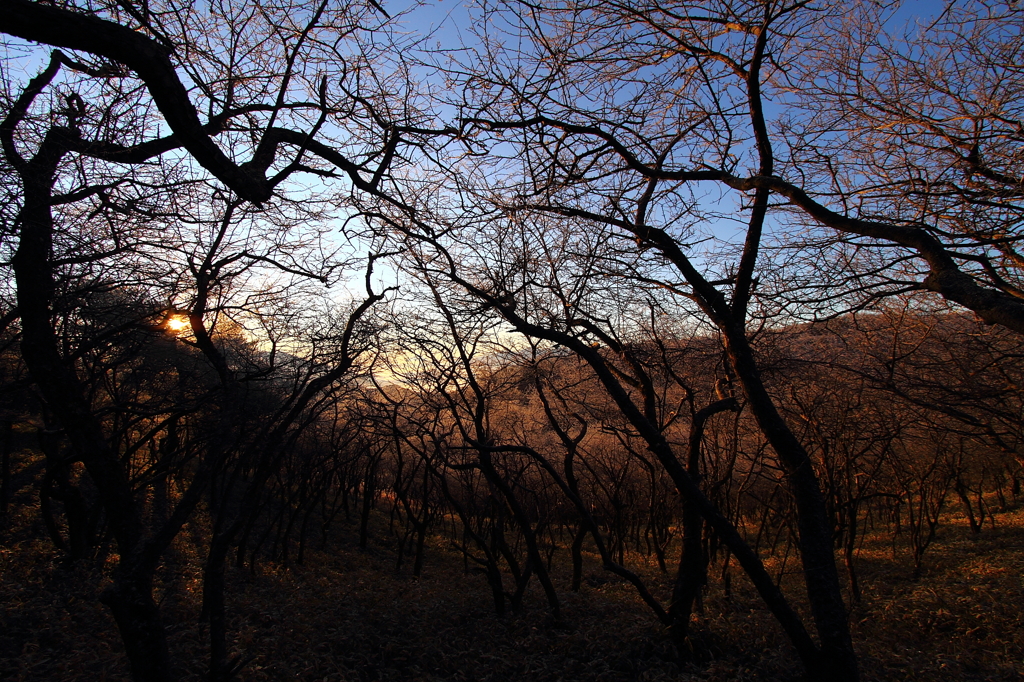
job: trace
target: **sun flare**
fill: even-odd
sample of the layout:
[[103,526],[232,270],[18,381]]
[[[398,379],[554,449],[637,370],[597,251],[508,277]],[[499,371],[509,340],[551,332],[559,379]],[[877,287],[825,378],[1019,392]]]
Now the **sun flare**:
[[168,329],[173,332],[179,332],[185,330],[189,325],[189,321],[185,316],[179,315],[172,315],[167,320],[165,324]]

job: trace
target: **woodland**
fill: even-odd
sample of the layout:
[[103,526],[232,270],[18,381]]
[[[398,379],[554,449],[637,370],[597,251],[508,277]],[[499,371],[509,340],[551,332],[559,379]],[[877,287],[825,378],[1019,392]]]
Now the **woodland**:
[[575,680],[1019,680],[1024,673],[1024,254],[1024,7],[994,0],[927,2],[780,0],[474,0],[465,4],[271,0],[0,0],[0,285],[0,680]]

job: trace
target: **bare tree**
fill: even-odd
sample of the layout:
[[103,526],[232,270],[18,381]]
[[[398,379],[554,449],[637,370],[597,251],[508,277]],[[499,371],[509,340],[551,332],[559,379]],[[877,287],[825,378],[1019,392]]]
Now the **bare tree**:
[[[99,7],[55,6],[17,1],[3,6],[0,30],[18,38],[81,51],[75,58],[55,50],[39,75],[24,84],[10,84],[14,94],[5,104],[0,137],[18,211],[10,222],[18,237],[13,261],[25,363],[70,443],[71,457],[84,463],[114,534],[120,559],[111,587],[102,596],[118,623],[135,678],[150,680],[174,679],[151,580],[161,555],[200,502],[207,487],[232,450],[233,423],[191,466],[187,490],[159,525],[148,528],[131,474],[134,446],[123,449],[118,429],[100,419],[83,386],[81,349],[58,343],[60,277],[76,264],[87,264],[111,280],[168,286],[171,306],[188,307],[193,341],[218,376],[225,399],[224,419],[239,414],[238,381],[265,372],[267,364],[217,345],[215,326],[232,308],[217,297],[246,271],[262,268],[299,276],[325,277],[325,271],[310,271],[282,241],[295,223],[286,209],[267,211],[275,190],[298,174],[329,178],[337,172],[371,191],[390,164],[400,133],[368,100],[353,95],[363,87],[375,47],[358,39],[381,26],[375,10],[325,3],[313,8],[218,5],[203,8],[125,4]],[[262,444],[283,457],[309,406],[350,369],[361,350],[351,343],[359,316],[380,297],[369,290],[367,299],[334,330],[328,368],[312,363],[277,412]],[[240,245],[226,231],[240,215],[280,226]],[[258,326],[270,298],[256,294],[233,313]],[[223,628],[213,627],[213,679],[231,675],[222,646]],[[255,498],[278,458],[256,457],[248,462],[256,471],[248,489]],[[288,188],[304,194],[302,208],[314,208],[325,195],[314,186]],[[346,128],[329,147],[316,138],[325,128],[338,135],[342,119]],[[206,184],[211,176],[243,199],[231,198]],[[237,519],[220,532],[218,549],[237,532]],[[231,158],[246,145],[251,159],[241,164]],[[175,420],[168,419],[162,426],[169,444]],[[186,244],[168,238],[172,229],[186,236]],[[207,21],[223,22],[224,30],[208,31]],[[303,218],[317,220],[324,215],[302,210]],[[242,200],[263,205],[262,210],[245,208]],[[194,287],[191,298],[174,284]]]
[[[887,19],[871,5],[858,6],[856,17],[799,2],[717,2],[699,8],[646,2],[520,4],[511,2],[482,6],[478,45],[469,58],[442,68],[461,88],[449,102],[463,114],[450,165],[460,211],[475,206],[477,221],[452,218],[469,237],[456,248],[445,243],[452,275],[523,332],[567,344],[586,356],[590,342],[616,349],[621,343],[605,326],[615,317],[600,299],[618,277],[685,301],[720,333],[732,371],[752,413],[786,469],[798,511],[801,551],[809,595],[825,655],[851,680],[858,676],[831,546],[832,527],[810,455],[780,414],[762,376],[751,341],[750,321],[781,307],[768,297],[770,278],[795,272],[832,307],[858,304],[840,296],[906,289],[928,290],[970,309],[986,321],[1024,332],[1024,311],[1015,282],[1018,197],[1016,85],[996,91],[1005,82],[1017,83],[1018,10],[994,5],[945,12],[931,30],[903,42],[875,38]],[[508,238],[500,230],[542,220],[564,222],[564,231],[587,230],[602,247],[579,281],[602,279],[602,286],[578,286],[560,300],[535,294],[545,286],[535,260],[552,260],[546,237]],[[802,256],[774,265],[764,247],[783,242],[786,224],[815,226],[847,255],[816,279],[813,261]],[[836,34],[818,50],[807,49],[828,31]],[[849,23],[868,18],[863,31]]]
[[[486,15],[488,29],[504,26],[522,47],[514,52],[489,32],[464,74],[465,91],[462,147],[481,160],[458,179],[463,206],[472,201],[477,208],[476,222],[460,221],[465,239],[457,249],[431,241],[445,251],[447,263],[438,266],[514,324],[518,331],[565,345],[591,362],[622,410],[688,497],[703,499],[659,431],[659,417],[643,373],[633,376],[641,401],[635,404],[596,347],[623,354],[620,319],[629,327],[629,294],[616,299],[606,293],[628,286],[661,290],[676,300],[669,308],[698,314],[720,333],[734,379],[751,411],[786,470],[797,508],[804,573],[823,652],[798,644],[808,668],[821,675],[819,660],[829,660],[844,678],[856,679],[856,664],[832,549],[832,533],[811,458],[779,413],[759,371],[746,326],[758,284],[758,260],[773,187],[759,179],[775,179],[775,157],[764,113],[762,83],[769,78],[777,48],[798,30],[801,6],[724,4],[700,11],[640,5],[575,5],[539,7],[499,6]],[[691,249],[698,222],[714,215],[688,183],[714,179],[749,195],[743,234],[730,261]],[[577,282],[560,290],[544,291],[554,265],[552,239],[570,259]],[[699,504],[725,538],[731,534],[753,576],[760,564],[740,547],[734,530],[704,499]],[[531,224],[561,224],[557,230],[533,232]],[[752,166],[753,176],[734,176],[740,164]],[[680,68],[653,68],[668,58]],[[762,592],[769,601],[777,598],[775,588]]]
[[[1015,3],[986,2],[944,3],[925,16],[905,21],[892,16],[894,8],[862,2],[843,14],[825,14],[791,45],[800,55],[779,81],[789,114],[778,123],[778,139],[785,145],[779,174],[806,194],[807,199],[787,194],[800,225],[809,226],[827,256],[815,262],[838,275],[856,275],[855,287],[872,286],[875,294],[902,288],[932,292],[969,309],[989,324],[997,323],[1020,332],[1020,228],[1024,190],[1021,183],[1022,139],[1022,11]],[[838,272],[827,261],[847,264],[846,273]],[[795,244],[807,245],[806,235]]]

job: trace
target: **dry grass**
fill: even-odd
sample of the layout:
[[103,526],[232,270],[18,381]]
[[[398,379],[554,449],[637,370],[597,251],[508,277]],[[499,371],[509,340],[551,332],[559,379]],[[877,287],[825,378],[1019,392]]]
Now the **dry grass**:
[[[520,680],[589,682],[683,680],[801,680],[795,656],[744,580],[736,578],[730,599],[713,584],[697,629],[699,642],[714,658],[699,664],[679,662],[663,631],[627,586],[612,580],[594,564],[588,568],[591,579],[580,593],[561,592],[567,626],[553,625],[539,593],[529,593],[522,613],[496,618],[483,577],[463,574],[461,560],[439,548],[432,548],[422,580],[394,571],[394,553],[380,544],[362,552],[354,547],[351,529],[343,529],[327,552],[314,552],[307,566],[283,570],[264,565],[257,574],[233,568],[228,577],[233,650],[249,659],[244,680],[426,680],[481,681]],[[860,559],[864,598],[852,611],[864,680],[1020,680],[1024,671],[1024,511],[999,514],[996,527],[972,538],[965,524],[952,519],[929,552],[921,581],[912,581],[910,562],[894,561],[890,544],[879,539],[866,545]],[[127,680],[125,665],[112,619],[95,599],[104,577],[97,566],[64,567],[41,531],[30,496],[19,499],[15,511],[1,518],[0,578],[0,679],[25,681],[60,680]],[[197,621],[200,600],[198,560],[185,533],[160,573],[159,588],[174,656],[183,680],[201,680],[205,661],[205,631]],[[569,576],[555,571],[556,583],[566,589]],[[666,582],[649,568],[652,581]]]
[[1020,510],[998,515],[996,528],[988,528],[973,537],[965,520],[954,518],[942,529],[935,545],[928,550],[921,579],[912,581],[909,563],[893,563],[891,549],[881,546],[867,548],[860,559],[866,578],[863,603],[854,609],[855,635],[860,643],[865,670],[880,680],[1021,680],[1024,673],[1024,512]]

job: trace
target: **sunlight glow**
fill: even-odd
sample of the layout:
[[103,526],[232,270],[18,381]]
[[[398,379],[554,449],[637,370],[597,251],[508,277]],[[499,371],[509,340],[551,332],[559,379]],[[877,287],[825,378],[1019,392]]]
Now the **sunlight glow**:
[[190,325],[187,317],[183,315],[178,315],[176,314],[169,316],[165,324],[167,329],[173,332],[180,332],[184,330]]

